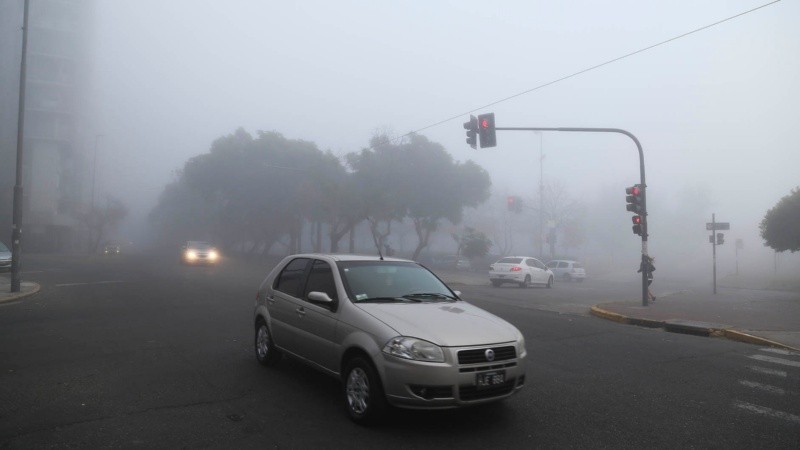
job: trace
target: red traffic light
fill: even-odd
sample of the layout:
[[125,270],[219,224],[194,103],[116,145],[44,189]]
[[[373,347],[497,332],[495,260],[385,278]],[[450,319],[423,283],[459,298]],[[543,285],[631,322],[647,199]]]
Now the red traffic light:
[[513,196],[509,196],[507,199],[507,201],[509,204],[513,204],[515,200]]
[[489,128],[489,121],[487,119],[483,119],[481,122],[481,127],[485,129]]
[[642,223],[642,219],[641,216],[636,215],[636,216],[631,217],[632,221],[633,224],[638,225]]
[[638,186],[634,186],[632,187],[626,188],[626,192],[628,195],[639,196],[641,193],[641,191],[639,187]]

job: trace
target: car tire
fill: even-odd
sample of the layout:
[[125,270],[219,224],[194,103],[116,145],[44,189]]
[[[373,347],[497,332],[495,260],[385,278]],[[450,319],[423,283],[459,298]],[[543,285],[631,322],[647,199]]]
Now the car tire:
[[281,352],[275,347],[268,327],[263,319],[259,319],[256,324],[255,333],[254,347],[257,361],[264,366],[272,366],[278,363],[282,356]]
[[499,287],[501,284],[501,282],[496,280],[491,280],[491,283],[493,287]]
[[531,278],[530,275],[526,275],[524,281],[520,283],[519,282],[519,287],[522,288],[526,288],[530,287],[531,282]]
[[372,424],[379,420],[385,413],[387,409],[387,403],[381,382],[374,367],[368,360],[361,356],[356,356],[348,361],[343,372],[343,394],[345,407],[351,419],[358,424]]
[[550,276],[546,285],[547,288],[552,288],[554,284],[554,277],[552,276]]

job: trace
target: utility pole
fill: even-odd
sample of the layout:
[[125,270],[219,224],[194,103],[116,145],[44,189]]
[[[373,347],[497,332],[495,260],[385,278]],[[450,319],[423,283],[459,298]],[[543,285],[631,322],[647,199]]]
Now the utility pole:
[[544,194],[543,173],[543,161],[544,157],[543,152],[543,133],[539,130],[534,132],[540,136],[540,156],[539,160],[540,164],[540,172],[539,195],[540,202],[539,213],[539,231],[538,236],[539,258],[542,259],[544,254],[543,244],[544,226],[544,211],[543,198]]
[[716,226],[715,217],[715,213],[712,213],[712,231],[711,235],[713,257],[713,293],[717,295],[717,282],[716,261],[716,241],[715,234]]
[[24,125],[26,70],[29,0],[25,0],[23,16],[23,31],[19,94],[17,139],[15,184],[13,194],[12,241],[12,256],[10,292],[19,292],[21,285],[21,251],[23,204],[23,179]]
[[96,175],[96,168],[97,160],[98,144],[99,138],[103,137],[102,133],[95,135],[95,141],[93,161],[92,179],[91,200],[91,205],[92,211],[94,211],[95,205],[95,197]]

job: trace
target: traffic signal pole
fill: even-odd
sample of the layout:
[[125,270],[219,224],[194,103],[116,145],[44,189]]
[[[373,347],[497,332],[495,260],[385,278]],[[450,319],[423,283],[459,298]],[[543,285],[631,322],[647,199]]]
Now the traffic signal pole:
[[[642,243],[641,248],[641,267],[644,269],[649,267],[648,254],[648,224],[647,216],[645,172],[643,150],[639,140],[631,133],[623,129],[611,128],[586,128],[564,127],[550,128],[552,127],[496,127],[495,130],[504,131],[543,131],[576,132],[616,133],[625,135],[632,139],[636,145],[638,150],[640,167],[640,181],[643,213],[641,226],[642,230],[641,239]],[[647,270],[642,270],[642,306],[648,306],[648,295]]]

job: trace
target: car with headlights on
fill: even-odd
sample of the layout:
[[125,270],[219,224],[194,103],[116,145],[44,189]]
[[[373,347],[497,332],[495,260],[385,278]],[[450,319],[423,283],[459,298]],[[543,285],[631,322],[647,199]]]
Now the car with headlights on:
[[455,408],[503,400],[520,391],[525,382],[525,342],[519,330],[508,322],[465,301],[428,269],[413,261],[375,256],[328,254],[299,254],[285,257],[267,276],[257,291],[253,323],[255,355],[259,363],[268,367],[288,355],[340,380],[344,406],[351,419],[361,424],[378,420],[389,406],[416,409],[438,409]]
[[498,287],[505,283],[510,283],[515,284],[522,288],[528,287],[534,284],[542,285],[550,288],[553,286],[555,278],[553,272],[545,266],[542,262],[535,258],[523,256],[513,256],[503,258],[490,265],[489,272],[489,278],[491,283],[494,287]]
[[203,241],[189,241],[181,248],[181,261],[185,264],[193,265],[204,264],[215,264],[219,261],[220,255],[218,250],[210,243]]

